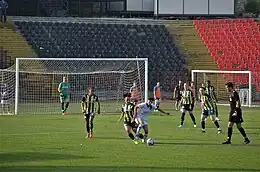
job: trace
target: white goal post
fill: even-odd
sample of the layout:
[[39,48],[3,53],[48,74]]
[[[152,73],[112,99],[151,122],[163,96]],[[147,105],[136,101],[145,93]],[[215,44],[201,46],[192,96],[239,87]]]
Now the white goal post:
[[5,71],[12,73],[8,75],[15,76],[14,107],[14,114],[31,114],[60,113],[59,97],[56,89],[59,81],[61,82],[63,76],[69,77],[68,78],[72,88],[72,92],[70,110],[74,113],[80,113],[80,101],[86,92],[88,86],[95,86],[95,93],[99,96],[101,103],[101,111],[108,113],[118,112],[120,105],[123,101],[122,94],[129,91],[134,81],[135,82],[140,92],[140,102],[148,99],[148,58],[16,58],[16,66]]
[[[216,91],[219,96],[217,97],[225,98],[223,97],[227,98],[227,94],[224,93],[225,89],[225,85],[223,85],[227,82],[234,82],[235,85],[238,86],[238,83],[235,82],[241,79],[239,78],[244,79],[244,83],[240,85],[244,85],[244,88],[242,89],[237,88],[241,96],[240,97],[243,106],[253,107],[252,106],[252,72],[250,71],[232,71],[212,70],[192,70],[191,73],[192,80],[195,84],[197,88],[201,86],[201,84],[206,82],[206,80],[210,80],[213,84],[217,90]],[[219,86],[215,86],[214,84],[219,84]],[[223,103],[227,105],[227,102]],[[244,101],[245,99],[245,103],[243,103]]]

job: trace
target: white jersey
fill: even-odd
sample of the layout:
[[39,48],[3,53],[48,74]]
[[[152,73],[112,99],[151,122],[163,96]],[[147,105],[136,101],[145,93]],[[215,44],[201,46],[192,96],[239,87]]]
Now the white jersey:
[[146,118],[153,109],[154,111],[157,107],[155,106],[157,105],[151,104],[151,106],[149,107],[146,102],[142,103],[141,103],[137,105],[138,109],[137,110],[137,116],[135,117],[140,118]]

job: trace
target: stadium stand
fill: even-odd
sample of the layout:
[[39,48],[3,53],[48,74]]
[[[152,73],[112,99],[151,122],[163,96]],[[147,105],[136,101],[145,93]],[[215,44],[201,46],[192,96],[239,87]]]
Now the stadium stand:
[[138,57],[149,58],[149,75],[151,85],[158,81],[165,83],[164,90],[172,90],[179,78],[188,78],[188,72],[185,59],[180,54],[172,37],[165,26],[164,24],[144,23],[133,23],[129,22],[125,23],[115,23],[109,22],[105,23],[85,22],[68,22],[69,20],[62,22],[52,21],[44,22],[15,20],[15,24],[21,33],[32,47],[39,57],[111,57]]
[[[220,70],[248,70],[252,71],[252,77],[253,79],[252,84],[256,87],[257,91],[260,91],[260,79],[259,75],[260,67],[260,25],[252,19],[248,18],[249,19],[228,19],[206,20],[194,20],[194,24],[209,52],[214,59]],[[245,83],[249,80],[245,77],[239,77],[233,79],[239,86]],[[225,80],[233,80],[227,76],[226,76]]]

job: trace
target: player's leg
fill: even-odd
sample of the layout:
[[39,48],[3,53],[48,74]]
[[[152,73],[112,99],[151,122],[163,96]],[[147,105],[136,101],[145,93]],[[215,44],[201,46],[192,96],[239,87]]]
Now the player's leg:
[[182,106],[181,111],[181,121],[179,127],[179,128],[183,127],[184,122],[185,118],[186,110],[184,106]]
[[[139,125],[135,122],[134,122],[131,124],[132,130],[135,134],[136,133],[138,126]],[[142,139],[144,138],[143,134],[139,132],[139,138]]]
[[90,118],[89,114],[84,114],[85,121],[86,125],[85,123],[86,127],[87,134],[86,138],[89,138],[90,136],[90,129],[89,122]]
[[68,95],[64,97],[64,102],[66,102],[65,105],[65,109],[64,109],[66,114],[67,114],[67,110],[69,106],[70,97]]
[[[158,109],[160,105],[160,101],[162,101],[158,98],[155,99],[155,104],[157,108]],[[156,109],[156,111],[157,111],[157,110]]]
[[237,114],[236,119],[235,123],[236,121],[236,125],[241,134],[244,138],[244,143],[246,144],[250,143],[250,140],[249,140],[245,131],[243,127],[242,126],[243,120],[242,116],[242,112],[241,109],[237,109]]
[[232,122],[233,120],[231,117],[233,116],[230,116],[230,118],[228,124],[228,133],[227,140],[226,140],[221,144],[231,144],[231,139],[233,131],[233,126],[234,122]]
[[124,128],[126,132],[131,140],[134,140],[135,138],[134,134],[132,132],[132,127],[128,124],[125,123],[124,126]]
[[177,112],[180,108],[180,100],[181,99],[177,98],[175,104],[175,108]]
[[222,131],[219,124],[217,119],[215,115],[213,114],[211,114],[210,117],[211,121],[214,123],[218,130],[219,135]]
[[90,138],[94,137],[93,136],[93,134],[94,122],[93,124],[94,120],[94,113],[90,113],[89,125],[90,129]]
[[216,101],[214,104],[214,108],[216,119],[217,120],[219,121],[219,116],[218,109]]
[[145,144],[148,136],[148,124],[145,120],[143,126],[144,132],[144,136],[143,141]]
[[139,140],[139,134],[142,128],[142,119],[140,118],[136,118],[135,122],[137,123],[137,127],[135,135],[137,136],[135,136],[137,140],[138,138]]
[[196,121],[195,117],[193,113],[194,104],[190,106],[192,107],[189,109],[189,114],[191,119],[192,119],[194,126],[195,128],[196,126]]
[[203,111],[205,112],[202,112],[201,117],[201,128],[202,132],[206,132],[206,128],[205,130],[206,125],[205,127],[206,122],[205,122],[208,116],[207,112]]
[[64,96],[62,95],[60,95],[61,109],[63,115],[65,115],[65,107]]
[[250,140],[249,140],[245,131],[244,128],[243,128],[241,123],[236,123],[236,125],[241,134],[244,138],[244,143],[246,144],[250,143]]

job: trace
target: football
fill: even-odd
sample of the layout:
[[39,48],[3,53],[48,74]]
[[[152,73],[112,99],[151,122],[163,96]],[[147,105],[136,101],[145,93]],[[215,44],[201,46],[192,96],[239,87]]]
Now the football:
[[150,139],[147,139],[147,145],[150,146],[154,145],[154,140],[152,138],[148,138]]

